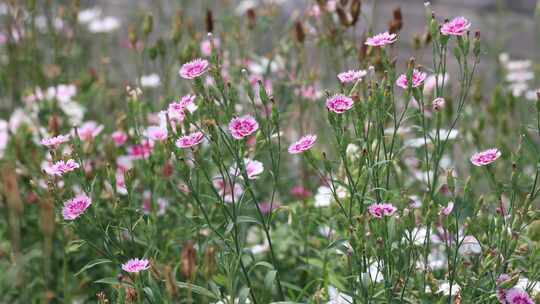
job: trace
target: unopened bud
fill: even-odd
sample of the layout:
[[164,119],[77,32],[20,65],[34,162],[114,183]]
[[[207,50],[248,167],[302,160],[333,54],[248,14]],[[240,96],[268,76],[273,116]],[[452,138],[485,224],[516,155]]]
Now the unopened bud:
[[148,14],[144,17],[143,24],[143,32],[144,36],[147,36],[152,32],[153,28],[153,18],[152,14]]

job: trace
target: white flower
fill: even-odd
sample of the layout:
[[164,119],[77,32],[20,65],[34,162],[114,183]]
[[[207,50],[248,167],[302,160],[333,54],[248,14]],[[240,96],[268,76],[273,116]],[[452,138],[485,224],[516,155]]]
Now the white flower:
[[60,109],[67,115],[69,120],[70,124],[77,125],[81,124],[84,116],[85,110],[85,108],[76,102],[72,101],[68,102],[59,104]]
[[481,253],[481,246],[477,239],[473,236],[465,236],[461,245],[458,250],[459,254],[463,256],[466,256],[477,255]]
[[0,158],[2,158],[4,156],[5,150],[7,147],[9,136],[8,129],[8,125],[7,121],[3,120],[0,120]]
[[457,284],[452,284],[451,292],[450,290],[450,286],[449,282],[445,281],[441,283],[440,282],[439,287],[437,293],[443,293],[443,295],[450,295],[450,291],[452,296],[453,296],[459,293],[461,289],[461,287]]
[[530,287],[530,292],[531,296],[535,296],[540,293],[540,281],[531,281],[527,278],[523,277],[518,280],[515,287],[524,290],[528,290],[528,287]]
[[158,74],[152,73],[154,74],[145,75],[141,76],[140,81],[141,86],[144,87],[148,87],[153,88],[157,87],[161,85],[160,78]]
[[96,33],[105,33],[113,31],[119,28],[120,26],[120,22],[117,18],[109,16],[108,16],[101,19],[96,19],[90,22],[88,26],[88,30],[91,32]]
[[85,9],[80,11],[77,18],[79,23],[82,24],[86,24],[91,22],[97,19],[101,16],[102,11],[101,8],[97,7],[93,7],[91,8]]
[[338,289],[333,286],[329,286],[328,289],[329,299],[330,301],[326,303],[329,304],[348,304],[353,303],[352,298],[351,296],[341,292]]
[[332,198],[332,192],[330,187],[326,186],[322,186],[318,188],[317,193],[315,196],[315,207],[326,207],[330,205]]
[[382,272],[383,266],[382,262],[373,262],[368,266],[367,273],[362,273],[361,277],[364,282],[370,283],[378,283],[384,280],[384,278]]

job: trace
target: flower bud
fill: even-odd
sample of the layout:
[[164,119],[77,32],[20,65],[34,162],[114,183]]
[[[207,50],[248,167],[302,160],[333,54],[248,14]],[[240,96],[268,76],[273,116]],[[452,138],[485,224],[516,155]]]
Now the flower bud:
[[194,275],[196,271],[196,250],[194,247],[192,242],[188,241],[184,246],[181,253],[181,272],[184,277],[188,279],[191,279]]
[[205,23],[206,21],[206,32],[208,33],[212,33],[214,28],[214,24],[212,11],[209,9],[207,9],[206,14]]
[[445,99],[441,97],[437,97],[439,98],[434,99],[432,103],[433,111],[438,112],[444,107],[445,103]]
[[146,15],[143,20],[143,33],[145,37],[149,35],[152,32],[153,28],[153,17],[150,13]]
[[305,39],[305,32],[302,25],[301,21],[297,21],[295,24],[295,36],[296,40],[300,43],[303,43]]

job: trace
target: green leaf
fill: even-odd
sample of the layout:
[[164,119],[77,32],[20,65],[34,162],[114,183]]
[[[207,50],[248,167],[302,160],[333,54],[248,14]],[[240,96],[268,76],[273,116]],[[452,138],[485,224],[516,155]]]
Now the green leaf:
[[237,219],[237,223],[255,223],[260,225],[260,222],[256,219],[252,217],[248,216],[238,216]]
[[220,298],[217,296],[211,291],[207,289],[193,284],[182,282],[176,282],[176,284],[179,288],[186,289],[190,290],[197,294],[198,294],[214,299],[218,300]]
[[265,287],[269,290],[273,290],[272,289],[277,273],[277,271],[276,270],[272,270],[268,272],[265,277],[264,282]]
[[121,282],[115,277],[109,277],[94,281],[94,283],[98,283],[110,285],[122,285],[126,286],[133,287],[132,285],[126,282]]
[[74,275],[77,276],[83,272],[97,265],[107,263],[111,263],[112,261],[108,259],[97,259],[92,261],[87,264],[80,270]]

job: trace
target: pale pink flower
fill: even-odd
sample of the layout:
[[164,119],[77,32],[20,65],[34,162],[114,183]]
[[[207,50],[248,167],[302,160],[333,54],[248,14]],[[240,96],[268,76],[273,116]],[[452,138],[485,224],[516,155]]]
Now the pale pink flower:
[[[206,39],[202,41],[200,47],[201,53],[205,56],[211,56],[212,52],[212,40],[208,39]],[[213,41],[215,47],[218,48],[220,44],[220,40],[218,38],[214,38]]]
[[86,194],[80,194],[69,200],[65,202],[62,210],[63,218],[66,220],[73,220],[77,218],[82,215],[91,204],[91,200]]
[[249,115],[245,115],[245,116],[234,118],[230,121],[229,125],[229,129],[233,137],[238,140],[243,139],[243,138],[252,134],[258,130],[259,126],[257,122],[253,117]]
[[346,111],[350,109],[354,106],[354,101],[349,97],[339,94],[331,97],[327,99],[326,103],[326,107],[331,111],[338,114],[344,113]]
[[111,134],[111,137],[114,142],[116,146],[121,146],[127,141],[128,137],[128,136],[125,132],[121,131],[116,131]]
[[[143,201],[142,210],[145,215],[147,215],[151,213],[153,208],[152,205],[152,196],[151,192],[147,190],[143,192]],[[164,215],[169,204],[168,200],[167,200],[163,198],[157,198],[156,201],[157,208],[156,215],[160,216]]]
[[167,139],[168,133],[167,129],[163,127],[157,126],[151,126],[147,128],[146,133],[147,137],[152,140],[157,141],[163,141]]
[[447,35],[460,36],[464,35],[469,29],[471,25],[471,24],[466,18],[462,17],[456,17],[450,21],[445,23],[441,26],[441,30],[440,30],[443,35]]
[[234,182],[234,177],[231,177],[232,182],[235,185],[231,186],[231,182],[227,178],[226,182],[224,178],[218,176],[213,179],[213,185],[214,187],[225,202],[230,203],[238,200],[243,193],[243,187],[238,183]]
[[262,214],[268,214],[272,211],[280,207],[281,206],[280,203],[276,202],[275,201],[272,205],[270,202],[262,202],[258,204],[260,210]]
[[119,167],[116,171],[115,175],[116,185],[116,192],[122,195],[127,195],[128,193],[128,191],[125,183],[125,179],[124,172],[127,171],[120,168]]
[[447,206],[443,207],[441,210],[441,214],[445,216],[448,216],[452,211],[454,207],[454,203],[453,202],[449,202]]
[[365,43],[367,45],[376,47],[383,46],[385,45],[394,43],[397,39],[397,35],[395,34],[391,34],[388,32],[384,32],[368,38]]
[[503,273],[497,278],[496,282],[497,288],[496,295],[499,302],[499,303],[503,304],[507,304],[506,299],[506,289],[500,288],[500,285],[507,281],[508,281],[512,278],[508,275],[509,274]]
[[210,63],[207,60],[199,58],[193,60],[182,65],[180,69],[179,74],[182,78],[187,79],[193,79],[200,76],[206,72]]
[[444,107],[445,103],[445,99],[441,97],[437,97],[439,98],[434,99],[432,103],[433,111],[437,112],[441,110]]
[[[257,179],[264,170],[264,166],[262,162],[255,160],[248,159],[244,159],[244,164],[248,179],[252,180]],[[241,176],[241,173],[237,166],[233,166],[230,170],[230,174],[234,175],[235,176]]]
[[176,140],[175,145],[179,148],[185,149],[186,148],[190,148],[201,143],[204,138],[204,134],[202,132],[198,131],[181,137]]
[[471,163],[476,166],[482,166],[487,165],[493,162],[498,159],[501,155],[501,153],[497,148],[493,148],[481,152],[475,153],[470,159]]
[[186,95],[182,97],[178,101],[174,101],[168,105],[168,109],[167,110],[170,120],[176,121],[180,122],[183,121],[186,113],[186,109],[190,114],[196,111],[198,107],[195,103],[196,95]]
[[127,272],[132,273],[137,273],[141,271],[146,270],[150,268],[150,264],[148,260],[144,259],[135,258],[127,261],[126,263],[122,264],[122,269]]
[[82,124],[77,130],[79,137],[82,141],[90,141],[100,134],[104,127],[103,125],[99,125],[94,121],[87,121]]
[[479,242],[474,236],[470,235],[464,237],[459,248],[458,249],[458,253],[463,256],[467,256],[476,255],[480,254],[482,250]]
[[303,86],[296,90],[296,94],[306,99],[314,101],[322,97],[322,92],[319,91],[312,85],[308,86]]
[[524,290],[517,288],[512,288],[507,291],[506,292],[506,300],[508,304],[534,304],[534,302]]
[[70,172],[80,167],[79,164],[72,159],[70,159],[67,161],[61,160],[51,165],[44,168],[45,172],[50,175],[57,176],[61,176],[66,173]]
[[396,207],[389,203],[375,203],[377,204],[373,204],[368,207],[368,212],[373,216],[377,218],[381,218],[384,216],[391,216],[397,211]]
[[60,144],[68,142],[70,139],[70,135],[68,134],[66,135],[59,135],[55,137],[45,138],[44,137],[41,141],[41,144],[47,147],[54,148],[58,147]]
[[[427,76],[427,74],[416,69],[414,69],[412,75],[412,87],[415,88],[419,86],[423,83]],[[403,74],[398,77],[396,84],[400,87],[404,89],[408,89],[409,85],[407,79],[407,74]]]
[[337,77],[341,83],[345,84],[346,83],[353,83],[359,80],[368,73],[364,70],[348,70],[350,71],[343,72],[338,74]]
[[302,153],[307,150],[311,148],[317,140],[317,136],[315,135],[310,134],[305,136],[304,136],[289,146],[288,151],[291,154],[297,154]]

